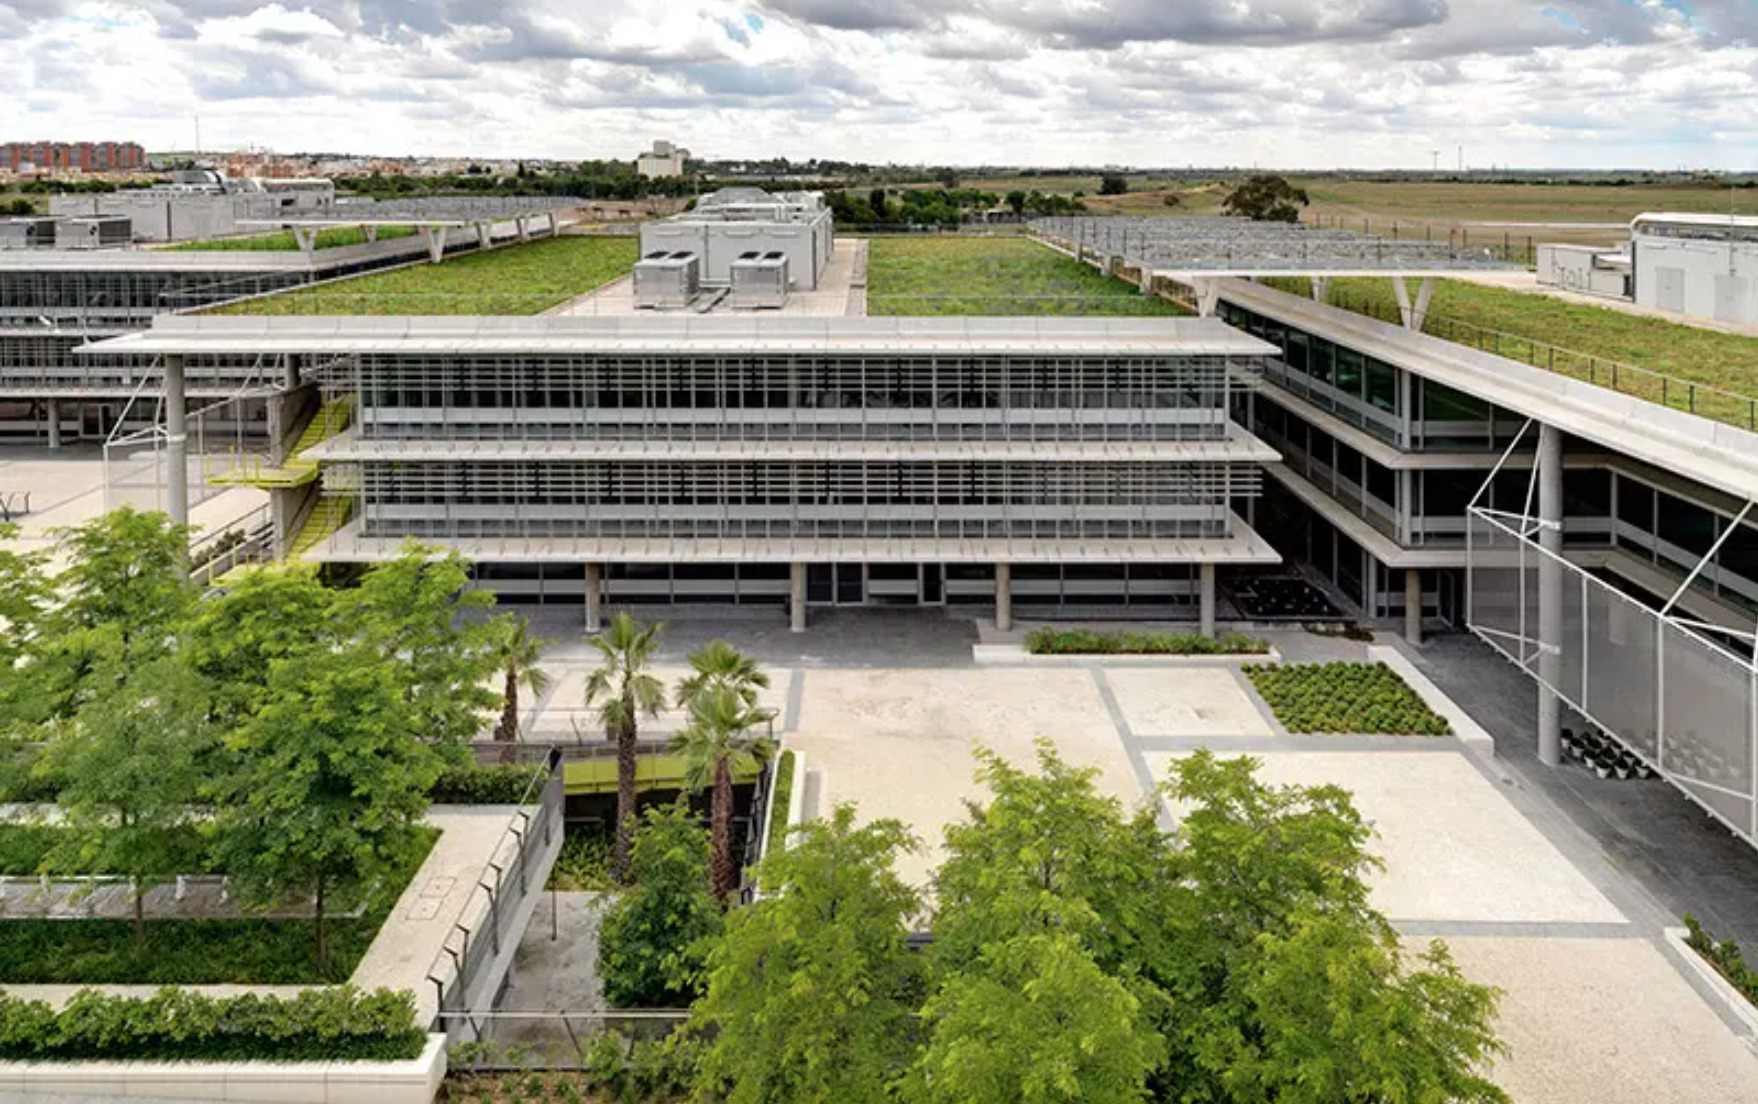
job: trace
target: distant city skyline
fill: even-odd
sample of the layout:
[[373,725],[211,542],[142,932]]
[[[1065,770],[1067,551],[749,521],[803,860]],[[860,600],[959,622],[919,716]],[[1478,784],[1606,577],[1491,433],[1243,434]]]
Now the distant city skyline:
[[340,0],[263,4],[240,0],[0,0],[0,96],[10,107],[0,140],[132,139],[155,151],[193,148],[198,114],[203,149],[477,158],[632,159],[655,139],[672,140],[706,159],[813,158],[908,164],[1207,166],[1422,170],[1457,167],[1459,146],[1469,167],[1753,170],[1758,158],[1758,6],[1743,0],[1570,0],[1541,4],[1494,0],[1248,0],[1226,5],[1183,5],[1144,0],[771,0],[655,6],[612,0],[582,7],[555,0]]

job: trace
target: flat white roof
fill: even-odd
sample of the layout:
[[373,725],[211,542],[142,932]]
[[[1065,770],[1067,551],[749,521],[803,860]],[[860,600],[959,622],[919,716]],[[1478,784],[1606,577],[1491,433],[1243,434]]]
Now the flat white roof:
[[1270,356],[1275,347],[1212,318],[926,318],[710,316],[642,315],[628,318],[579,316],[445,317],[159,316],[150,330],[105,340],[82,348],[106,353],[198,355],[300,353],[334,354],[576,354],[581,353],[691,355],[770,353],[870,355],[1011,355]]
[[1743,227],[1758,228],[1758,216],[1725,215],[1706,213],[1644,213],[1637,216],[1630,224],[1633,230],[1638,229],[1645,224],[1714,227]]

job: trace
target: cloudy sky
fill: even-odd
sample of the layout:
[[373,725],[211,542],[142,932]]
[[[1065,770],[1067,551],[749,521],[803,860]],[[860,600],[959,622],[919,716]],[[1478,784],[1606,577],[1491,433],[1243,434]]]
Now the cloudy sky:
[[787,156],[944,163],[1429,167],[1433,155],[1478,165],[1758,169],[1758,0],[827,0],[207,0],[0,0],[0,138],[135,138],[152,149],[188,148],[198,113],[207,148],[564,158],[630,157],[654,137],[670,137],[705,157]]

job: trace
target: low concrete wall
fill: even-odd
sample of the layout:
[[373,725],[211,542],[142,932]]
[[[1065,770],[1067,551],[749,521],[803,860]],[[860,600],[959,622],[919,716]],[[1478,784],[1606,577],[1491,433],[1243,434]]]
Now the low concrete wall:
[[972,647],[973,661],[979,665],[1063,667],[1079,667],[1100,665],[1112,667],[1236,667],[1254,663],[1280,663],[1283,657],[1273,648],[1264,653],[1245,655],[1172,655],[1097,653],[1038,655],[1030,653],[1020,644],[977,644]]
[[76,1099],[85,1104],[118,1101],[224,1101],[242,1104],[432,1104],[446,1073],[445,1036],[430,1034],[420,1058],[403,1062],[266,1063],[132,1062],[0,1062],[0,1104],[11,1104]]
[[1707,988],[1724,1010],[1737,1022],[1742,1024],[1750,1035],[1758,1038],[1758,1009],[1687,942],[1688,932],[1683,928],[1666,928],[1663,934],[1671,949],[1681,956],[1690,970],[1704,983],[1700,988]]

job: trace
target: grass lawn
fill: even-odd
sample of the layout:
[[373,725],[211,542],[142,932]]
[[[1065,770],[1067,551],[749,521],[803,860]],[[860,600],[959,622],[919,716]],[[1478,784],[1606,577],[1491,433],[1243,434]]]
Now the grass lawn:
[[634,237],[565,236],[450,257],[438,265],[422,264],[293,291],[216,309],[211,313],[331,315],[532,315],[572,299],[629,272],[636,258],[638,246]]
[[[1425,331],[1460,341],[1467,335],[1449,331],[1445,320],[1455,320],[1501,333],[1504,337],[1486,336],[1482,347],[1505,356],[1613,387],[1608,365],[1589,366],[1585,358],[1552,353],[1550,346],[1749,396],[1758,396],[1758,340],[1530,293],[1441,279],[1437,283]],[[1668,385],[1638,374],[1619,373],[1615,389],[1680,409],[1695,409],[1699,414],[1745,426],[1751,413],[1747,405]],[[1375,309],[1361,311],[1383,318],[1396,317],[1396,303],[1389,280],[1373,278],[1333,279],[1331,301],[1360,310],[1367,299]],[[1308,280],[1265,281],[1294,294],[1311,295]]]
[[[214,239],[184,242],[166,247],[166,251],[211,252],[240,251],[298,251],[299,246],[291,229],[257,236]],[[324,249],[365,244],[368,240],[362,228],[345,226],[322,229],[316,234],[315,249]],[[378,229],[379,241],[410,237],[416,233],[416,228],[407,226],[385,226]]]
[[1185,313],[1169,302],[1141,296],[1134,286],[1111,278],[1035,242],[1018,238],[950,236],[922,238],[876,238],[871,242],[868,273],[868,313],[875,316],[986,315],[1176,315]]
[[433,832],[416,860],[397,874],[360,917],[329,921],[330,959],[326,972],[316,968],[314,924],[310,921],[253,919],[147,921],[145,946],[135,948],[129,921],[0,919],[0,984],[139,984],[162,985],[234,984],[321,984],[347,981],[403,890],[419,868],[439,833]]

